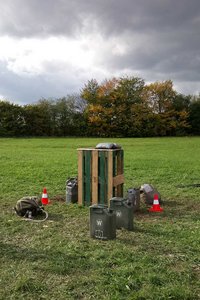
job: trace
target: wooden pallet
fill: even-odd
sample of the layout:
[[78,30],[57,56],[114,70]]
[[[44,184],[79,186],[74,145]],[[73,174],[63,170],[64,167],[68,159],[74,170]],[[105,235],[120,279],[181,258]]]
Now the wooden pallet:
[[82,149],[78,149],[78,201],[79,205],[104,204],[109,205],[109,199],[115,196],[122,197],[123,195],[123,185],[124,181],[123,166],[123,161],[124,153],[122,149],[90,149],[80,148]]

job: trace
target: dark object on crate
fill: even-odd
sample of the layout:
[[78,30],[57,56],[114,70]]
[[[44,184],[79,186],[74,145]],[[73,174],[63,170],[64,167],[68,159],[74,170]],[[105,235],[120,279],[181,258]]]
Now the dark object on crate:
[[121,146],[115,143],[100,143],[98,144],[97,144],[95,148],[98,149],[121,149]]

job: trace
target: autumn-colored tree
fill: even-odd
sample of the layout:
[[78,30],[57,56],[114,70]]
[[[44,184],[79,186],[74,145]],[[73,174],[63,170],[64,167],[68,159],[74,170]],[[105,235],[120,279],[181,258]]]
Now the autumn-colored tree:
[[[134,135],[134,127],[133,120],[137,118],[137,104],[141,104],[142,102],[141,94],[143,89],[144,83],[142,79],[135,77],[126,77],[122,78],[113,78],[109,80],[106,80],[100,85],[96,82],[89,81],[85,86],[81,94],[84,99],[88,101],[87,114],[88,120],[90,127],[91,131],[94,135],[107,136],[123,136],[127,135],[129,136]],[[90,88],[92,83],[92,89]]]
[[167,81],[151,83],[145,87],[143,96],[147,102],[149,107],[151,107],[152,111],[155,113],[163,113],[167,111],[172,108],[172,104],[174,99],[176,96],[176,92],[173,88],[173,84],[171,80],[167,80]]
[[144,80],[140,78],[136,77],[126,77],[121,79],[117,91],[117,93],[120,105],[120,112],[118,120],[118,126],[122,126],[123,130],[123,136],[142,136],[142,132],[143,124],[147,118],[149,111],[148,107],[142,96],[144,87]]
[[100,85],[94,78],[85,85],[80,94],[69,95],[58,99],[42,99],[35,103],[22,106],[10,103],[9,101],[0,101],[0,136],[20,136],[24,135],[39,136],[64,136],[68,135],[81,136],[87,135],[104,136],[128,136],[130,137],[183,135],[188,133],[193,134],[200,134],[199,123],[200,125],[200,100],[199,96],[195,96],[185,95],[178,93],[174,90],[172,81],[168,80],[161,82],[157,82],[145,85],[144,80],[140,78],[131,76],[127,77],[106,79]]
[[151,83],[151,84],[145,86],[143,93],[143,97],[146,102],[151,110],[153,115],[152,122],[155,123],[154,134],[160,136],[171,135],[184,134],[188,127],[189,127],[188,122],[188,113],[183,104],[182,100],[180,96],[173,88],[173,83],[171,80],[167,80],[167,81]]

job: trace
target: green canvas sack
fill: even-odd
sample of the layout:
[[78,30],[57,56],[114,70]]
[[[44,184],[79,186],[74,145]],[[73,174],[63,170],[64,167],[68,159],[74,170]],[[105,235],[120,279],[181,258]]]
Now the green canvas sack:
[[15,212],[20,216],[32,220],[34,216],[35,217],[39,215],[45,214],[47,216],[42,221],[46,220],[48,216],[47,212],[44,211],[44,207],[41,204],[40,200],[35,196],[26,196],[28,197],[24,197],[17,201],[16,205],[14,208]]

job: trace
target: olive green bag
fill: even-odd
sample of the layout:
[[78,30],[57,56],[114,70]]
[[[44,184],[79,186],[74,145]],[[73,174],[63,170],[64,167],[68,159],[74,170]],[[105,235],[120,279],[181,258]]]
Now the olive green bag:
[[34,220],[33,218],[39,215],[45,215],[45,219],[39,220],[37,221],[45,221],[48,217],[47,211],[46,213],[44,210],[44,208],[41,203],[36,196],[26,196],[28,197],[24,197],[17,201],[16,205],[14,208],[15,211],[19,216],[24,217],[29,220]]

